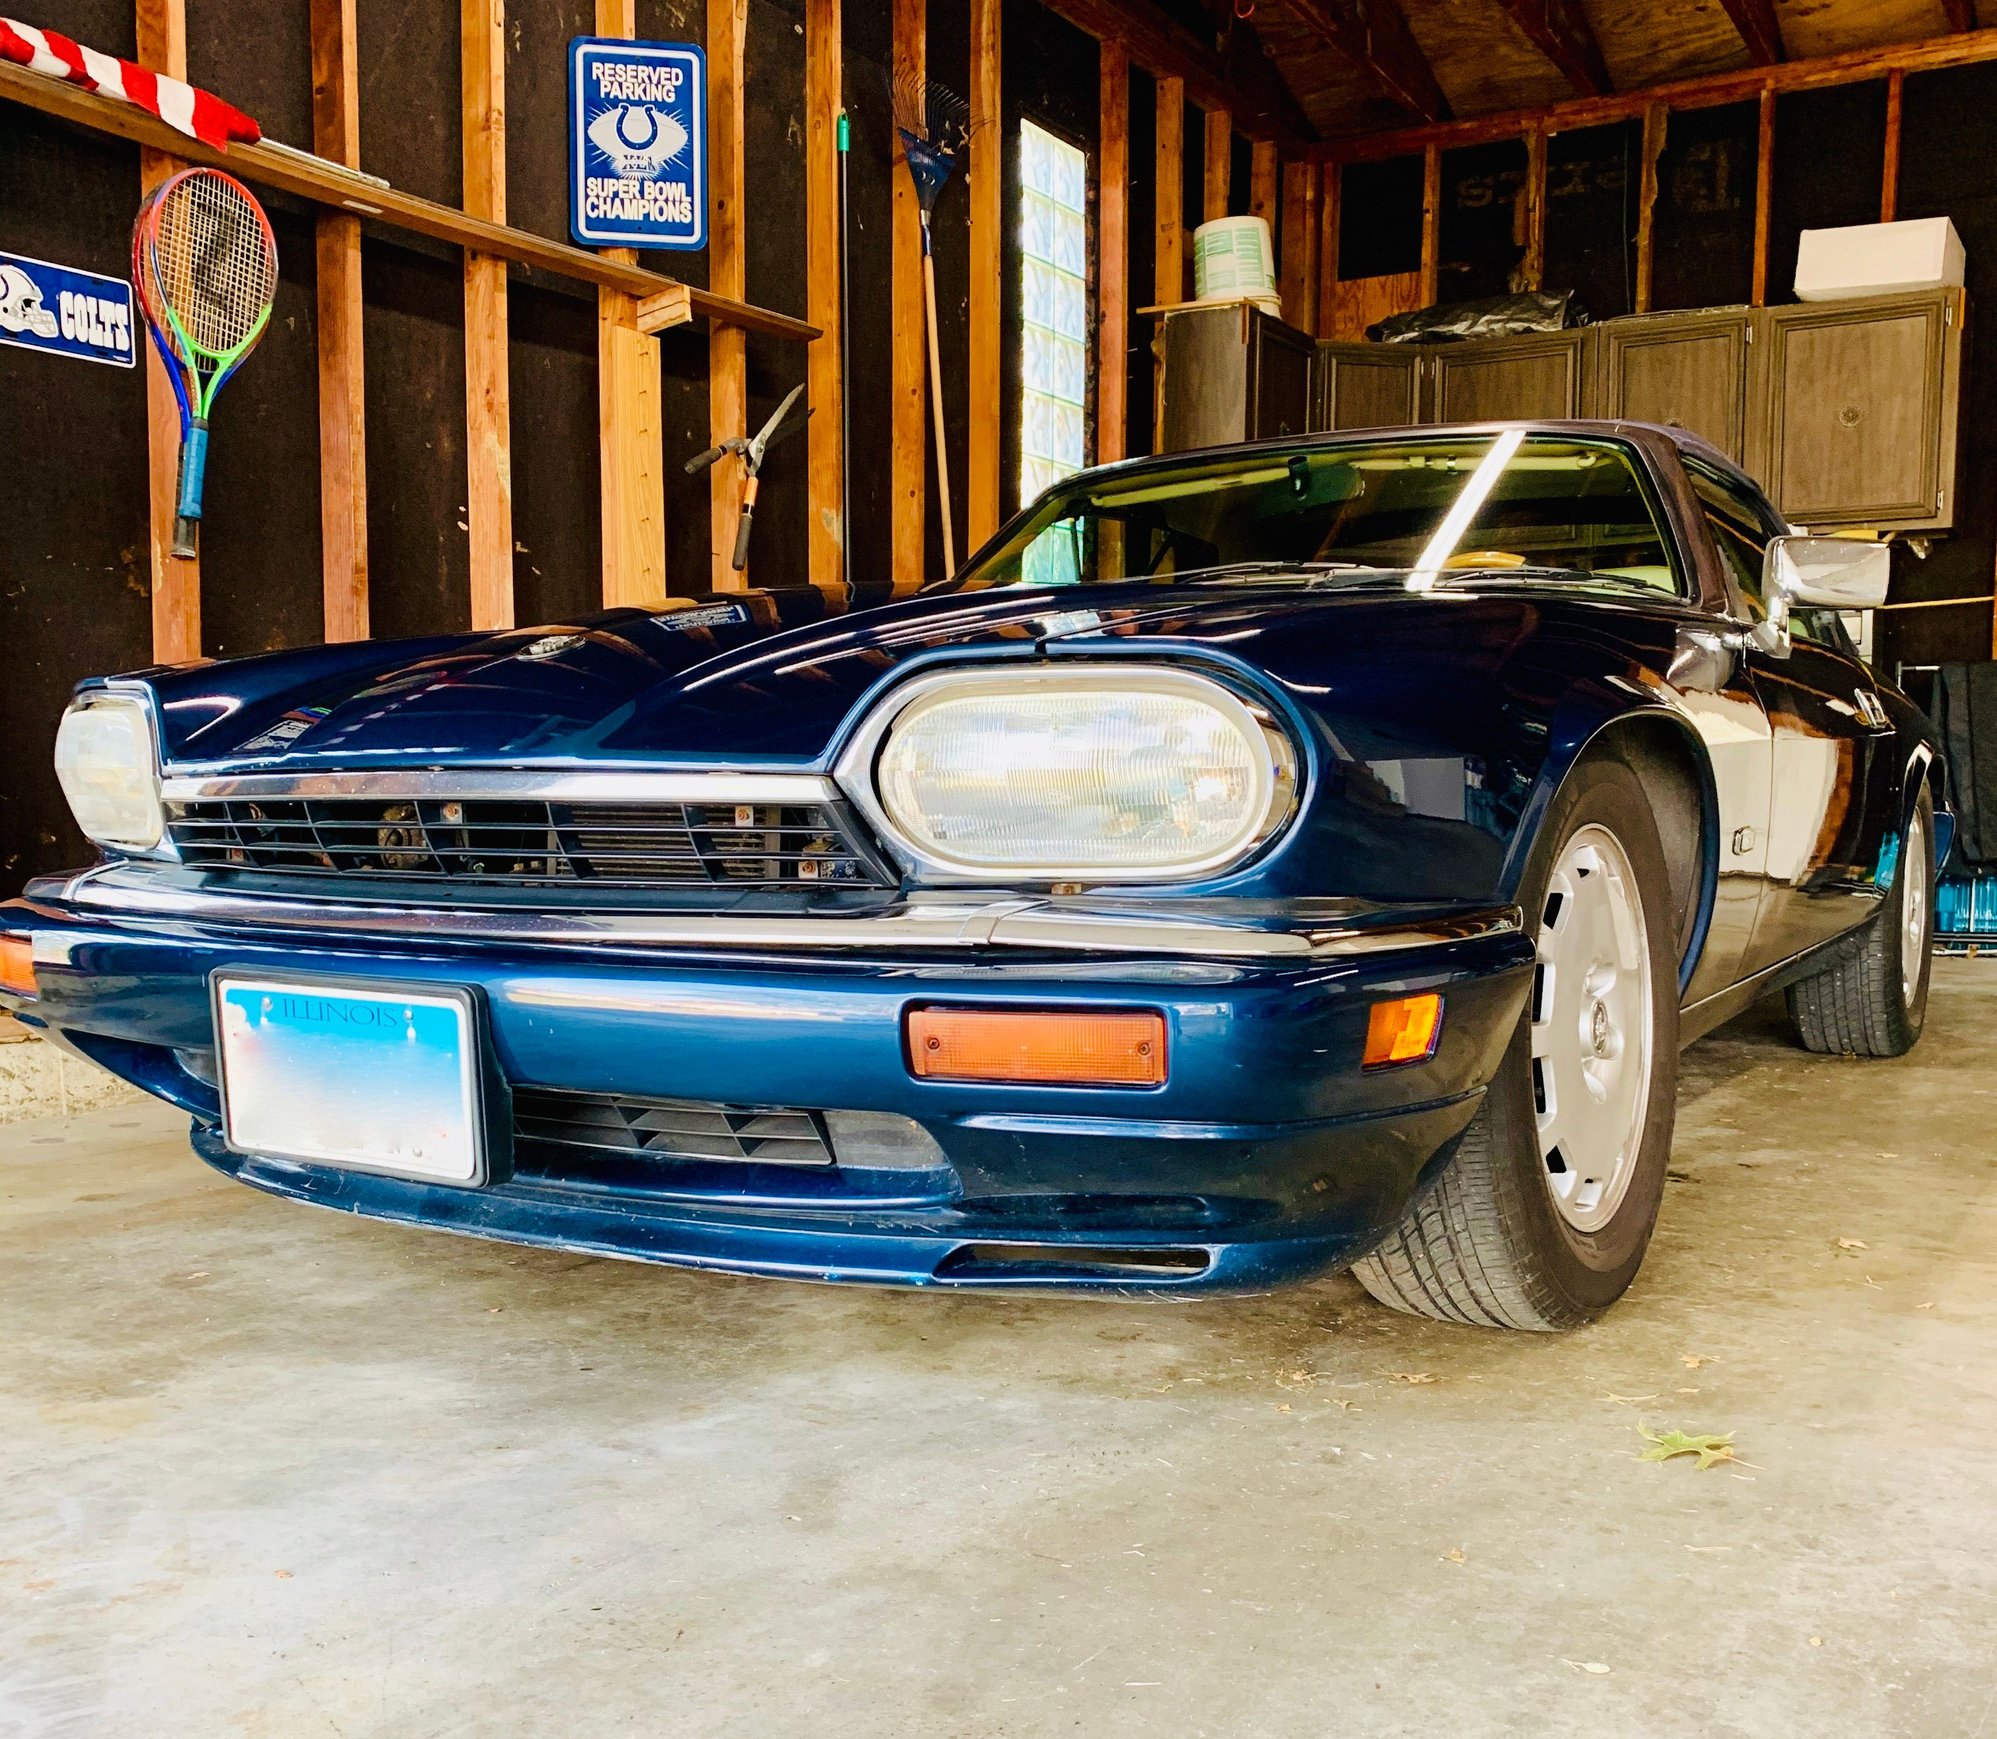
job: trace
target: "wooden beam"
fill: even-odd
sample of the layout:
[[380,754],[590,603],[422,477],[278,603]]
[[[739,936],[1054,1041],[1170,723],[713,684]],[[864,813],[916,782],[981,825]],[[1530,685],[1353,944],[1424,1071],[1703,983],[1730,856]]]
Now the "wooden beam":
[[1211,222],[1230,216],[1232,187],[1233,125],[1232,114],[1225,110],[1210,110],[1205,115],[1203,151],[1204,196],[1202,222]]
[[[736,300],[746,300],[745,153],[745,55],[748,0],[707,0],[705,46],[708,70],[710,207],[709,218],[709,289]],[[717,322],[709,332],[710,440],[715,444],[746,432],[748,417],[746,330]],[[726,459],[710,468],[710,587],[717,592],[746,586],[749,580],[732,568],[743,481],[739,461]]]
[[1897,219],[1901,159],[1904,103],[1904,73],[1896,69],[1887,79],[1887,103],[1881,189],[1880,222],[1891,223]]
[[1291,148],[1317,138],[1309,119],[1249,25],[1236,18],[1224,49],[1163,15],[1152,0],[1044,0],[1049,10],[1101,42],[1120,41],[1133,63],[1157,78],[1179,78],[1189,98],[1204,109],[1227,108],[1233,113],[1237,129],[1254,139],[1269,139]]
[[1392,98],[1426,122],[1442,122],[1450,116],[1450,106],[1429,62],[1409,28],[1399,0],[1287,0],[1288,10],[1327,43],[1367,73]]
[[[625,287],[598,286],[599,430],[603,602],[607,608],[648,606],[668,596],[661,400],[661,364],[657,340],[640,332],[636,324],[637,294]],[[636,37],[636,0],[596,0],[596,29],[599,37]],[[612,263],[635,266],[634,251],[614,248],[603,255]]]
[[1273,236],[1280,229],[1281,180],[1282,168],[1277,147],[1271,141],[1254,141],[1251,147],[1250,215],[1262,218],[1270,227]]
[[[320,210],[315,226],[322,558],[323,636],[329,643],[366,639],[370,632],[361,235],[360,218],[346,211]],[[310,12],[314,145],[316,154],[351,170],[359,167],[358,43],[355,0],[312,0]]]
[[1526,182],[1523,189],[1524,211],[1523,251],[1520,270],[1523,289],[1535,292],[1543,288],[1545,272],[1547,224],[1547,135],[1544,129],[1535,127],[1526,136],[1527,158]]
[[1006,142],[1002,108],[1002,0],[971,0],[969,192],[970,208],[969,359],[970,404],[967,481],[966,554],[973,552],[995,533],[1000,522],[1002,451],[1000,407],[1003,403],[1002,352],[1003,191]]
[[1439,298],[1440,239],[1439,234],[1442,192],[1441,171],[1441,152],[1439,146],[1430,146],[1424,153],[1420,280],[1421,307],[1433,306]]
[[[191,163],[223,168],[251,183],[371,221],[571,278],[644,296],[672,287],[678,280],[638,267],[627,249],[593,253],[531,232],[474,218],[453,207],[417,197],[315,155],[271,142],[217,149],[180,134],[138,108],[0,60],[0,98]],[[691,309],[697,318],[726,320],[778,338],[809,342],[816,330],[806,321],[690,288]]]
[[1751,59],[1758,65],[1771,65],[1782,61],[1787,57],[1774,0],[1720,0],[1747,48]]
[[[847,529],[844,523],[844,402],[838,129],[843,102],[843,0],[805,0],[806,81],[805,96],[806,287],[808,319],[821,330],[807,351],[808,400],[814,414],[807,428],[807,573],[811,583],[842,598],[846,584]],[[989,0],[996,17],[997,0]]]
[[1511,111],[1462,121],[1397,129],[1304,147],[1305,154],[1336,162],[1374,161],[1417,153],[1433,142],[1447,149],[1523,136],[1535,125],[1562,132],[1639,117],[1655,103],[1674,110],[1714,107],[1758,98],[1764,88],[1779,95],[1889,78],[1894,71],[1909,74],[1997,60],[1997,28],[1982,28],[1972,33],[1685,79],[1630,92],[1574,100],[1539,109]]
[[1502,0],[1505,9],[1531,43],[1553,64],[1576,91],[1587,96],[1600,96],[1614,89],[1598,40],[1578,0]]
[[[919,203],[898,136],[893,144],[892,273],[892,328],[890,366],[891,577],[896,594],[915,592],[926,578],[927,498],[928,494],[927,345],[922,234]],[[927,78],[927,0],[893,0],[892,83],[895,90],[923,88]]]
[[1776,98],[1772,88],[1764,88],[1759,99],[1755,218],[1751,300],[1754,307],[1767,306],[1773,190],[1773,172],[1776,143]]
[[1320,338],[1329,337],[1340,273],[1342,186],[1342,171],[1337,164],[1319,165],[1320,237],[1318,247],[1319,282],[1316,299],[1317,315],[1315,331]]
[[1109,463],[1126,457],[1128,420],[1130,118],[1128,49],[1118,40],[1101,43],[1099,81],[1097,325],[1096,462]]
[[1660,104],[1654,104],[1645,110],[1640,156],[1634,312],[1649,312],[1653,305],[1655,210],[1659,190],[1658,162],[1666,140],[1669,112]]
[[[507,267],[501,258],[467,250],[464,258],[467,467],[471,625],[476,630],[498,630],[514,626]],[[464,202],[468,213],[501,225],[506,219],[505,106],[505,0],[461,0],[461,101]]]
[[[1154,188],[1154,301],[1160,305],[1177,303],[1185,298],[1184,149],[1184,84],[1174,77],[1156,81]],[[1163,421],[1163,349],[1154,344],[1154,420]]]
[[[160,663],[184,662],[201,656],[200,575],[198,558],[181,559],[171,554],[176,514],[181,436],[178,403],[172,383],[150,341],[144,343],[148,412],[150,584],[153,658]],[[184,80],[187,75],[185,0],[137,0],[137,60],[151,70]],[[141,188],[148,191],[186,165],[183,155],[154,142],[140,152]],[[19,76],[58,88],[55,81],[22,72]]]
[[1307,332],[1316,332],[1319,283],[1320,214],[1318,209],[1322,176],[1319,165],[1294,161],[1283,165],[1282,174],[1280,284],[1284,317],[1290,325]]

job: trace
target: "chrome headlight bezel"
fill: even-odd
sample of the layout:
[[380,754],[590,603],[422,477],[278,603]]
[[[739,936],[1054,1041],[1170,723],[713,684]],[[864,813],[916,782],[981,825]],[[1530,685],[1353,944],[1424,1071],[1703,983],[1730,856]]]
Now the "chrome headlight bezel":
[[[78,696],[65,711],[58,730],[53,759],[58,782],[79,829],[102,850],[140,857],[159,853],[167,841],[157,734],[150,696],[128,689],[95,689]],[[125,719],[132,757],[122,770],[132,782],[119,800],[130,805],[122,823],[92,808],[92,790],[81,782],[74,756],[78,732],[86,728],[101,729],[104,714]],[[96,714],[100,722],[92,728],[81,723]]]
[[[904,682],[887,693],[868,712],[838,758],[833,775],[845,795],[913,879],[924,884],[992,886],[1076,883],[1092,885],[1166,885],[1210,880],[1241,868],[1289,826],[1299,807],[1303,760],[1292,734],[1268,706],[1216,676],[1171,665],[1104,662],[1081,663],[988,663],[950,666]],[[957,856],[912,837],[891,813],[880,789],[879,764],[897,726],[936,696],[962,698],[984,692],[1014,695],[1025,689],[1055,689],[1077,694],[1163,693],[1194,699],[1220,713],[1264,753],[1256,794],[1247,806],[1252,818],[1223,848],[1169,863],[1137,866],[1079,861],[1003,865]]]

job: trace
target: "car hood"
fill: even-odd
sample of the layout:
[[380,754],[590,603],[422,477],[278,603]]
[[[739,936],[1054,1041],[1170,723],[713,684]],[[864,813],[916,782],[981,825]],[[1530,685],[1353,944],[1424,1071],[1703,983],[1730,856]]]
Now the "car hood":
[[622,611],[567,625],[412,643],[362,643],[152,673],[168,762],[242,766],[609,765],[625,762],[802,767],[826,765],[859,702],[908,666],[951,654],[1032,657],[1047,651],[1128,650],[1132,641],[1207,648],[1270,670],[1287,662],[1302,630],[1338,625],[1339,662],[1390,649],[1460,659],[1466,644],[1494,653],[1517,642],[1536,607],[1524,598],[1414,598],[1392,586],[1313,588],[1283,584],[1227,587],[1130,585],[926,595],[851,614],[828,616],[817,592],[765,593],[662,612]]

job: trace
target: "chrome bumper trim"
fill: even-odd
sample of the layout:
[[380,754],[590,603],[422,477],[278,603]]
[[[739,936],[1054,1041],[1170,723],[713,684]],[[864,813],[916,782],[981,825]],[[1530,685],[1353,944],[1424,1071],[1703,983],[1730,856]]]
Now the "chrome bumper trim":
[[465,769],[429,770],[386,770],[243,775],[202,775],[186,771],[171,773],[162,781],[161,798],[170,803],[228,800],[334,799],[340,797],[533,801],[572,803],[751,804],[789,806],[835,804],[842,793],[830,778],[796,774],[584,771],[554,772]]
[[1512,906],[1402,923],[1259,926],[1238,920],[1074,909],[1042,899],[920,896],[888,910],[850,915],[614,912],[564,913],[370,905],[249,895],[164,885],[143,871],[109,867],[61,885],[57,897],[76,917],[371,937],[402,944],[443,940],[559,947],[664,948],[707,950],[863,950],[1000,948],[1216,959],[1302,960],[1375,956],[1521,932],[1522,913]]

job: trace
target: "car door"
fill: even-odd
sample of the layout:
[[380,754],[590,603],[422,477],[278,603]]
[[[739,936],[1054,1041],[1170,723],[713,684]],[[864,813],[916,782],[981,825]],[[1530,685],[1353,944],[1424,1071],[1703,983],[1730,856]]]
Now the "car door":
[[[1685,995],[1690,1005],[1730,987],[1747,973],[1767,885],[1774,770],[1773,733],[1745,654],[1730,648],[1717,625],[1712,631],[1682,635],[1680,656],[1671,673],[1680,709],[1702,736],[1713,772],[1719,817],[1718,868],[1714,907],[1697,971]],[[1731,499],[1720,474],[1688,467],[1710,531],[1734,586],[1750,556],[1741,528],[1742,508]],[[1758,581],[1760,556],[1752,556]]]
[[[1852,928],[1870,914],[1877,900],[1877,876],[1895,775],[1889,756],[1895,738],[1871,676],[1834,615],[1801,610],[1792,615],[1792,645],[1786,658],[1755,650],[1747,655],[1755,692],[1766,715],[1772,746],[1772,780],[1765,852],[1760,852],[1764,892],[1742,967],[1747,974],[1771,967]],[[1768,540],[1783,529],[1771,508],[1722,474],[1688,466],[1748,620],[1764,618],[1763,565]]]

